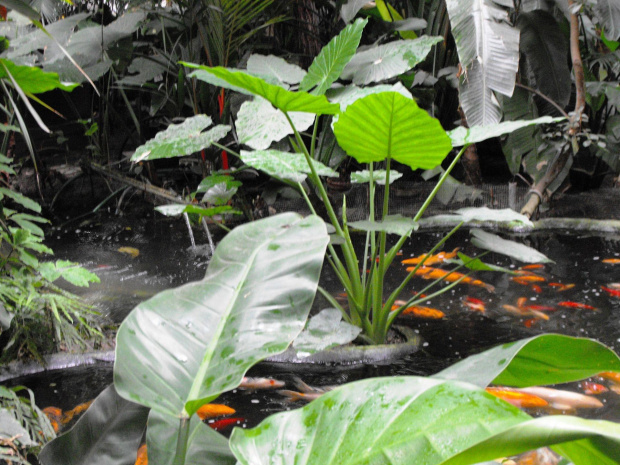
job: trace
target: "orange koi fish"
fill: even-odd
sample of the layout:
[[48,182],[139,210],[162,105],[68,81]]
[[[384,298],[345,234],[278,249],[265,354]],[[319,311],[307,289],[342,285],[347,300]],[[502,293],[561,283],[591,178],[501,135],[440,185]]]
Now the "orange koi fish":
[[139,448],[137,452],[137,457],[134,465],[148,465],[147,451],[147,447],[146,444],[142,444]]
[[461,302],[464,306],[473,311],[478,311],[484,314],[486,311],[486,304],[482,300],[468,296],[461,300]]
[[264,389],[277,389],[285,386],[285,382],[269,378],[261,378],[243,377],[243,378],[239,387],[241,389],[253,390]]
[[580,382],[580,386],[585,394],[590,395],[598,395],[603,393],[608,392],[608,388],[600,384],[588,381]]
[[549,406],[548,402],[542,398],[535,395],[525,393],[514,390],[510,388],[500,387],[487,387],[486,391],[490,394],[503,400],[519,408],[539,408]]
[[219,404],[205,404],[200,407],[196,412],[201,421],[221,416],[230,415],[236,413],[236,410],[232,408],[225,405]]
[[225,429],[231,426],[238,425],[245,423],[246,419],[241,417],[236,417],[232,418],[227,418],[219,420],[213,421],[209,421],[207,424],[208,426],[217,431]]
[[532,284],[531,287],[532,290],[536,293],[540,294],[542,292],[542,288],[538,285],[534,284]]
[[520,284],[528,285],[535,282],[543,282],[547,280],[543,277],[535,274],[523,274],[525,275],[515,276],[517,277],[512,277],[511,280]]
[[563,301],[558,303],[559,306],[570,308],[576,308],[581,309],[594,310],[594,311],[598,310],[597,308],[586,304],[569,301]]
[[440,319],[444,317],[445,313],[439,310],[433,308],[420,306],[412,306],[406,308],[401,315],[410,315],[414,317],[430,319]]
[[[415,274],[424,278],[425,279],[442,279],[447,282],[456,282],[462,278],[461,282],[472,285],[485,288],[489,292],[494,292],[495,288],[491,285],[476,279],[471,278],[461,273],[448,271],[437,268],[426,267],[422,266],[416,270]],[[409,267],[405,269],[409,272],[414,271],[414,267]]]
[[556,291],[561,292],[571,289],[575,287],[575,284],[566,284],[558,283],[552,282],[554,283],[548,283],[548,286],[552,287],[556,289]]
[[50,406],[41,410],[48,418],[52,427],[57,434],[62,423],[62,410],[57,407]]
[[61,421],[63,425],[71,422],[75,415],[79,415],[85,411],[89,408],[93,401],[91,400],[78,405],[72,409],[68,411],[64,412]]
[[615,383],[620,384],[620,372],[602,372],[598,374],[598,376],[604,379],[606,379]]
[[601,290],[602,289],[612,296],[616,297],[620,297],[620,290],[610,288],[603,286],[601,286]]
[[603,263],[617,265],[615,264],[620,264],[620,258],[610,258],[602,260]]
[[526,270],[543,269],[545,265],[541,264],[528,264],[530,265],[525,265],[520,267],[519,269],[522,270]]
[[416,265],[426,258],[424,262],[424,266],[430,266],[435,265],[441,263],[447,259],[452,259],[457,255],[457,251],[461,248],[456,247],[452,252],[441,252],[435,255],[433,255],[427,258],[427,254],[423,254],[417,257],[406,259],[401,262],[403,264],[412,265]]

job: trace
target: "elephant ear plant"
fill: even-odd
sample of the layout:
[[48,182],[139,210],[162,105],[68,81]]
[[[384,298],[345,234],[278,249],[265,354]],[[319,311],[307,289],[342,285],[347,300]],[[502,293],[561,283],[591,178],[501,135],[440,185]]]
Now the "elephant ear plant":
[[[393,312],[393,304],[422,263],[411,272],[400,285],[385,298],[383,285],[386,272],[452,168],[469,144],[513,131],[519,127],[553,121],[550,117],[491,126],[456,130],[449,134],[444,131],[439,122],[420,109],[403,85],[383,85],[361,88],[351,85],[339,90],[333,100],[340,103],[330,103],[324,95],[331,84],[340,78],[362,83],[393,77],[410,69],[422,60],[440,38],[423,37],[380,50],[383,58],[367,51],[356,52],[365,21],[358,20],[346,28],[322,50],[298,86],[311,92],[289,90],[289,85],[269,77],[264,79],[246,70],[236,70],[185,63],[189,67],[197,69],[191,76],[218,86],[252,96],[270,108],[267,116],[259,112],[253,117],[258,122],[248,131],[246,120],[237,122],[239,133],[258,131],[266,125],[262,122],[273,117],[273,107],[280,111],[279,116],[288,122],[289,129],[280,133],[280,138],[292,133],[294,152],[266,149],[250,151],[241,150],[237,155],[245,164],[261,170],[298,189],[314,213],[316,209],[301,182],[307,179],[320,200],[334,231],[327,258],[347,293],[348,305],[347,311],[327,292],[320,290],[335,308],[340,309],[346,321],[362,328],[361,338],[370,343],[383,343],[394,320],[406,307],[419,303],[414,297]],[[370,184],[370,211],[368,221],[347,223],[345,202],[342,206],[342,219],[338,217],[320,176],[338,176],[334,170],[318,162],[317,141],[321,115],[332,115],[333,131],[340,147],[359,162],[368,164],[368,169],[352,175]],[[392,159],[413,169],[430,169],[438,167],[453,147],[462,147],[432,193],[413,219],[388,214],[390,182],[401,174],[391,171]],[[358,258],[350,234],[350,228],[367,231],[363,262]],[[311,125],[301,114],[312,114],[314,122],[309,148],[300,133]],[[375,205],[375,184],[384,184],[383,205]],[[388,251],[387,234],[396,234],[401,238]],[[428,294],[428,290],[439,283],[439,278],[420,292]],[[437,249],[451,236],[453,231],[441,240],[431,252]],[[385,163],[385,170],[376,171],[374,163]],[[446,291],[447,287],[428,295],[425,300]],[[296,120],[305,122],[301,130],[296,126]],[[235,154],[231,147],[223,147],[231,154]],[[340,244],[341,254],[333,246]],[[379,75],[377,79],[361,78]]]

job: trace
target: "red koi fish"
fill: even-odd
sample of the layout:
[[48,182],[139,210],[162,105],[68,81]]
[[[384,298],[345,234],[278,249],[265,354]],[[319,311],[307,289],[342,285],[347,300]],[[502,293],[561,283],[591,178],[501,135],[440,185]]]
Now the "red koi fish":
[[601,286],[601,290],[602,289],[612,296],[616,297],[620,297],[620,290],[610,288],[603,286]]
[[538,285],[537,284],[533,284],[530,286],[532,290],[536,293],[540,294],[542,292],[542,288]]
[[598,310],[597,308],[586,304],[569,301],[563,301],[558,303],[559,306],[570,308],[576,308],[581,309],[594,310],[594,311]]
[[554,311],[556,310],[555,307],[540,305],[533,304],[531,305],[527,305],[525,308],[529,310],[542,311]]
[[530,265],[525,265],[520,267],[519,269],[522,270],[526,270],[543,269],[545,265],[541,264],[528,264]]
[[441,252],[435,255],[433,255],[427,258],[427,254],[423,254],[417,257],[406,259],[401,262],[403,264],[412,265],[416,265],[424,260],[424,266],[430,266],[438,264],[448,259],[451,259],[455,257],[459,248],[457,247],[451,252]]
[[542,398],[535,395],[525,393],[517,391],[511,388],[499,387],[487,387],[486,391],[490,394],[503,400],[518,408],[539,408],[549,406],[548,402]]
[[600,384],[588,381],[580,382],[580,386],[585,394],[590,395],[598,395],[603,393],[608,392],[608,388]]
[[615,265],[620,264],[620,258],[610,258],[602,260],[602,263]]
[[240,417],[234,417],[232,418],[227,418],[213,421],[209,420],[207,424],[208,426],[217,431],[225,429],[231,426],[240,425],[244,424],[247,419]]
[[[437,268],[425,267],[424,266],[419,268],[415,272],[415,274],[425,279],[441,279],[447,282],[456,282],[462,278],[461,282],[472,285],[485,288],[489,292],[494,292],[495,288],[491,285],[476,279],[471,278],[461,273],[448,271]],[[416,267],[409,267],[405,269],[409,272],[413,271]]]
[[571,289],[575,287],[575,284],[566,284],[558,283],[552,282],[554,283],[548,283],[548,286],[555,288],[556,291],[561,292]]
[[461,300],[461,303],[467,308],[471,310],[480,312],[484,314],[486,311],[486,304],[482,300],[468,296]]
[[263,378],[243,377],[243,378],[239,387],[241,389],[253,390],[266,389],[278,389],[285,386],[285,382],[269,378]]

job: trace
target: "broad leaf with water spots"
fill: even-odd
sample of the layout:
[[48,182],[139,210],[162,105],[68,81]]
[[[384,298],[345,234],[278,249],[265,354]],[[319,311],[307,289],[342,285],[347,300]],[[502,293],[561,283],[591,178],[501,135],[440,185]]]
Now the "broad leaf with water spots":
[[464,381],[484,387],[492,383],[516,387],[526,387],[538,385],[560,384],[587,378],[604,371],[620,371],[620,360],[614,352],[599,342],[589,339],[572,337],[556,334],[545,334],[498,346],[467,358],[432,376],[436,378]]
[[324,96],[311,95],[305,92],[291,92],[279,86],[271,84],[260,78],[249,74],[241,70],[233,70],[221,67],[209,67],[188,63],[181,63],[188,67],[197,68],[201,72],[195,72],[189,75],[213,84],[210,78],[202,79],[207,74],[214,76],[220,86],[234,90],[241,90],[247,93],[265,98],[275,107],[285,112],[292,112],[296,111],[319,114],[335,114],[339,112],[339,105],[330,103]]
[[199,407],[238,385],[248,368],[262,359],[285,350],[297,334],[302,330],[316,292],[319,275],[328,239],[324,223],[318,216],[303,217],[294,213],[286,213],[240,226],[228,234],[217,247],[203,280],[165,291],[136,306],[118,330],[114,373],[115,387],[120,395],[166,415],[180,418],[192,415]]
[[213,123],[210,117],[203,115],[197,115],[187,118],[182,124],[172,124],[144,144],[137,148],[130,160],[134,162],[164,158],[169,158],[189,155],[209,147],[212,143],[217,141],[224,137],[230,130],[230,126],[224,125],[218,125],[206,132],[202,132]]
[[[243,162],[247,165],[260,170],[272,176],[296,182],[300,182],[304,181],[310,172],[310,168],[304,155],[300,153],[283,152],[276,150],[259,150],[250,152],[242,150],[240,154]],[[311,160],[315,169],[320,176],[334,177],[338,177],[338,173],[332,169],[315,160]]]
[[490,251],[502,254],[526,263],[552,263],[554,262],[543,254],[532,248],[518,242],[504,239],[494,234],[481,230],[472,230],[471,233],[472,236],[471,243],[476,246]]
[[340,116],[338,122],[334,124],[334,132],[340,146],[351,156],[361,163],[380,161],[391,158],[414,169],[420,168],[427,169],[433,168],[440,164],[452,147],[450,140],[437,119],[430,117],[426,111],[419,108],[415,101],[405,97],[396,92],[383,92],[370,95],[355,101]]

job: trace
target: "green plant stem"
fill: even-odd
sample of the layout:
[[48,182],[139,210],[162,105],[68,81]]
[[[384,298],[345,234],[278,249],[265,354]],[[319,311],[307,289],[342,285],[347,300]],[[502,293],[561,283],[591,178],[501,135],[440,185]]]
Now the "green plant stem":
[[190,419],[186,412],[184,411],[180,421],[177,440],[176,451],[175,456],[173,461],[173,465],[184,465],[187,451],[187,448],[190,430]]

